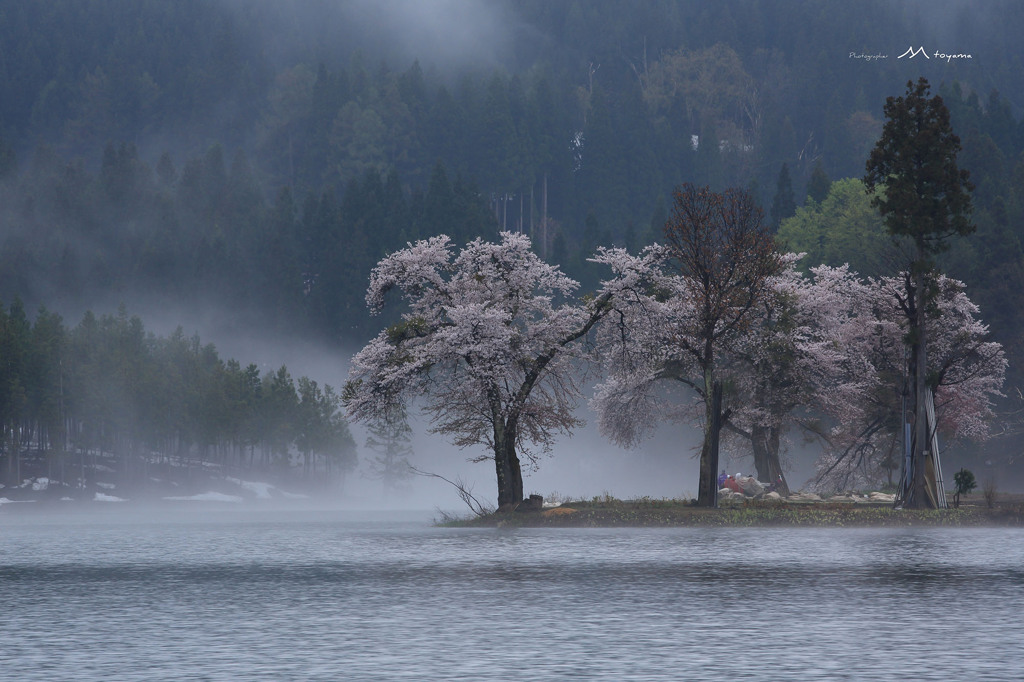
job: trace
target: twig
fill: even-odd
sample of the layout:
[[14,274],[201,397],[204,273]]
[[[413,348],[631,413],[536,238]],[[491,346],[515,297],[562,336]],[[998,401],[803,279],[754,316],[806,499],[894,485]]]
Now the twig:
[[454,481],[435,473],[424,471],[410,465],[409,468],[412,473],[422,476],[437,478],[446,482],[453,486],[462,500],[476,516],[486,516],[494,512],[493,508],[481,502],[472,494],[471,490],[463,480],[458,478]]

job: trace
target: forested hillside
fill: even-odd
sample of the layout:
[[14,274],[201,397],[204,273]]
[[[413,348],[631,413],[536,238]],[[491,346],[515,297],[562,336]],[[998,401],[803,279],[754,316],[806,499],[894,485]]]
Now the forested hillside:
[[856,183],[882,127],[882,103],[922,75],[945,99],[963,147],[959,163],[972,174],[977,231],[943,255],[945,271],[964,282],[1009,355],[1011,387],[1020,379],[1024,270],[1024,65],[1018,57],[1024,6],[1017,2],[760,1],[491,0],[478,2],[211,0],[117,0],[101,3],[55,0],[0,4],[0,300],[34,312],[41,305],[75,319],[87,309],[110,313],[122,302],[144,317],[151,306],[211,310],[238,329],[267,330],[361,344],[381,326],[367,315],[364,297],[370,270],[382,257],[417,239],[448,233],[456,243],[506,230],[529,233],[536,251],[593,290],[600,272],[586,261],[600,244],[636,249],[661,237],[673,188],[683,183],[749,189],[794,247],[811,252],[804,266],[856,262],[869,274],[886,267],[881,223]]
[[[973,286],[996,287],[1019,280],[1020,252],[1011,226],[1019,222],[1024,134],[1020,118],[1024,65],[1012,57],[1024,12],[1016,3],[893,3],[641,2],[480,2],[465,11],[450,3],[362,2],[57,2],[13,3],[0,8],[0,161],[3,235],[1,297],[71,309],[145,299],[147,294],[191,299],[198,293],[260,321],[358,340],[367,335],[361,292],[372,263],[410,239],[446,232],[458,239],[502,228],[529,231],[541,252],[590,284],[583,262],[596,244],[638,245],[658,236],[672,188],[683,181],[750,188],[771,208],[780,187],[799,205],[816,166],[830,179],[858,176],[880,128],[881,103],[910,79],[925,74],[946,96],[976,184],[980,234],[956,261],[957,274]],[[897,58],[915,40],[933,55]],[[935,52],[972,55],[942,60]],[[1017,333],[1015,318],[999,332]]]

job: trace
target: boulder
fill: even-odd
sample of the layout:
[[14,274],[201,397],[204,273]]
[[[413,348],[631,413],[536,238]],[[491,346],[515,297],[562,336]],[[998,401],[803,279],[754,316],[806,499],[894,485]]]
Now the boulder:
[[722,488],[719,492],[718,500],[720,504],[735,504],[742,503],[747,499],[745,495],[741,493],[733,491],[727,488]]

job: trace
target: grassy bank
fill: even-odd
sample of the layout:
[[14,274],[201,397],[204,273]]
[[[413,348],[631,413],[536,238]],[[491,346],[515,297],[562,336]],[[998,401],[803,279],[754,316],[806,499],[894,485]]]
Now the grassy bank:
[[714,509],[698,508],[683,500],[634,500],[596,499],[589,501],[570,502],[541,511],[497,513],[476,517],[444,520],[441,525],[452,527],[913,527],[967,527],[990,526],[1024,527],[1024,502],[1013,500],[1001,502],[990,508],[981,501],[967,501],[958,509],[936,510],[898,510],[887,504],[834,502],[794,503],[783,501],[749,501],[742,504]]

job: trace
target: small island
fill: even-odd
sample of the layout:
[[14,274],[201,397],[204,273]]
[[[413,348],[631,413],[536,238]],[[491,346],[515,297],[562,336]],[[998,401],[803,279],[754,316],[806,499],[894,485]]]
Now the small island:
[[796,493],[788,498],[730,501],[717,508],[700,507],[692,500],[647,498],[620,500],[609,495],[546,505],[534,495],[520,508],[461,518],[446,515],[438,524],[447,527],[540,527],[563,528],[630,527],[952,527],[1024,527],[1024,495],[1001,495],[990,501],[982,494],[965,496],[957,509],[894,509],[890,496],[878,493],[848,493],[824,499],[814,494]]

